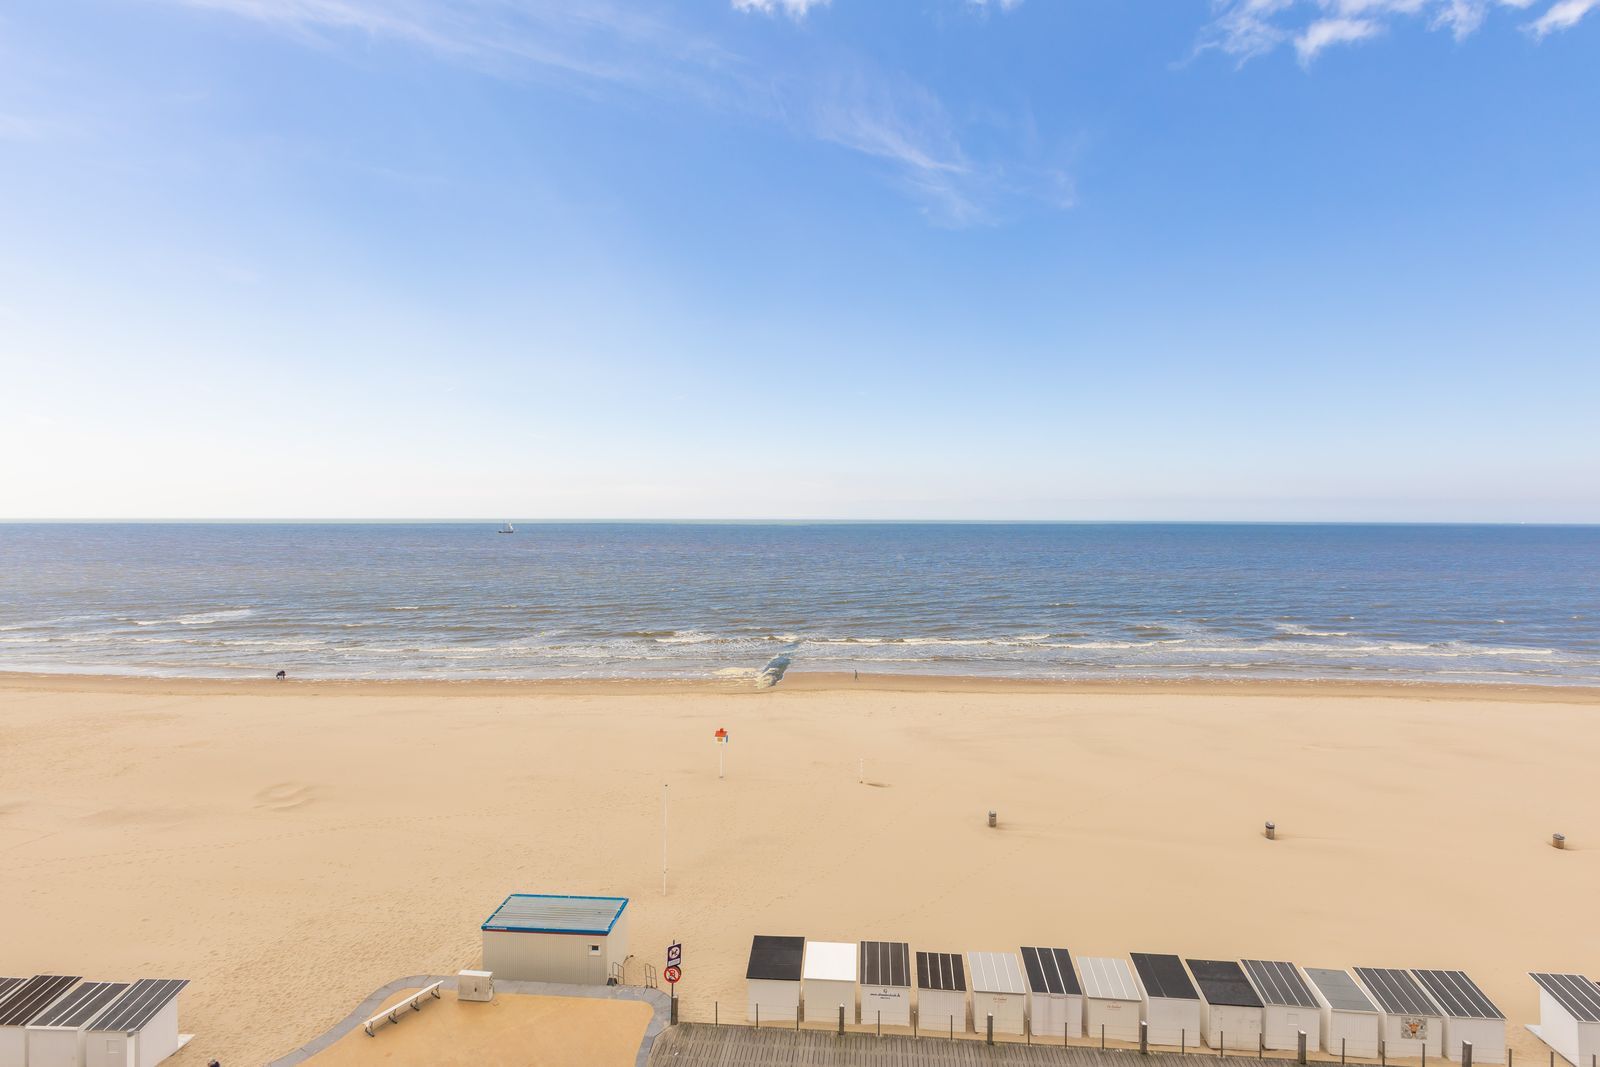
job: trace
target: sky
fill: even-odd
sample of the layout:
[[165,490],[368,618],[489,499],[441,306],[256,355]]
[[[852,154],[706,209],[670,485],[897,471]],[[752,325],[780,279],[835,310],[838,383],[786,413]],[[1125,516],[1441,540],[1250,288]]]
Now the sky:
[[29,0],[0,7],[0,518],[782,518],[1600,522],[1600,0],[567,0]]

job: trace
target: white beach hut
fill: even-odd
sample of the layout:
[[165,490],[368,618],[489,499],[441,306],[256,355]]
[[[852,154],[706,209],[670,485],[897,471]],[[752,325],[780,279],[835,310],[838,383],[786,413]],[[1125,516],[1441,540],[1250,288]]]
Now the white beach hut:
[[1591,1066],[1600,1054],[1600,987],[1585,976],[1573,973],[1531,972],[1530,976],[1540,988],[1540,1022],[1527,1028],[1575,1067]]
[[26,1026],[43,1014],[79,981],[78,976],[37,975],[24,982],[13,984],[0,1006],[0,1067],[26,1067],[27,1060]]
[[1022,1035],[1026,1032],[1027,988],[1017,956],[1011,953],[975,952],[968,954],[971,976],[974,1028],[986,1033],[988,1017],[992,1016],[994,1032]]
[[1395,968],[1357,968],[1354,973],[1383,1013],[1381,1031],[1382,1049],[1387,1057],[1401,1058],[1420,1057],[1424,1051],[1431,1056],[1442,1054],[1443,1013],[1431,1000],[1409,971]]
[[86,1053],[86,1029],[93,1021],[129,988],[128,983],[112,982],[84,982],[60,999],[26,1027],[28,1067],[82,1067]]
[[1507,1059],[1506,1017],[1465,972],[1457,970],[1413,970],[1413,975],[1443,1012],[1442,1053],[1448,1059],[1462,1059],[1464,1043],[1471,1043],[1473,1062],[1505,1063]]
[[606,986],[613,966],[628,959],[627,898],[513,893],[481,925],[482,969],[502,979]]
[[747,1020],[753,1022],[776,1021],[796,1021],[799,1017],[801,985],[806,944],[803,937],[756,935],[753,939],[747,970]]
[[1194,1048],[1199,1043],[1201,1030],[1201,1000],[1180,958],[1173,954],[1134,953],[1130,955],[1142,992],[1144,1018],[1148,1025],[1148,1041],[1153,1044]]
[[1187,965],[1202,997],[1202,1036],[1209,1047],[1257,1051],[1262,1040],[1263,1026],[1263,1002],[1239,964],[1230,960],[1206,960],[1188,959]]
[[1322,1009],[1320,1030],[1322,1048],[1331,1054],[1342,1053],[1350,1057],[1373,1058],[1378,1056],[1381,1033],[1382,1016],[1377,1006],[1349,973],[1343,969],[1307,968],[1305,972]]
[[862,942],[860,946],[859,966],[860,984],[860,1021],[865,1024],[907,1027],[911,1025],[912,996],[909,945],[902,942]]
[[1306,1033],[1308,1051],[1320,1047],[1323,1015],[1322,1007],[1309,985],[1293,963],[1282,961],[1247,960],[1241,962],[1263,1004],[1262,1037],[1263,1046],[1269,1050],[1294,1050],[1298,1048],[1299,1033]]
[[803,1017],[806,1021],[837,1022],[842,1007],[847,1021],[854,1022],[856,1018],[856,986],[858,974],[858,946],[854,943],[808,941],[805,946],[803,969]]
[[186,979],[139,979],[91,1022],[85,1040],[85,1067],[154,1067],[186,1044],[190,1036],[179,1034],[177,998],[187,983]]
[[1077,960],[1084,994],[1086,1035],[1092,1038],[1133,1042],[1138,1040],[1142,1008],[1142,992],[1127,961],[1116,958],[1082,957]]
[[962,956],[952,953],[918,952],[916,956],[918,997],[917,1022],[922,1031],[967,1030],[967,982]]
[[1075,1037],[1083,1035],[1084,1003],[1083,991],[1068,951],[1063,948],[1024,947],[1020,950],[1031,999],[1031,1027],[1034,1035]]

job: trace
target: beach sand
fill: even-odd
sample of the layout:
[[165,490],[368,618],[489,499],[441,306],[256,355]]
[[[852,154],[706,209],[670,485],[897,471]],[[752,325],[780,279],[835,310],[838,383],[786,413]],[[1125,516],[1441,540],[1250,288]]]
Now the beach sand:
[[[1600,971],[1600,789],[1600,696],[1591,691],[1244,685],[1090,686],[795,676],[769,692],[738,684],[670,685],[233,683],[6,676],[0,684],[0,973],[69,972],[99,978],[190,977],[180,1023],[198,1036],[173,1063],[257,1064],[320,1034],[375,989],[402,974],[448,973],[479,962],[479,924],[510,890],[629,895],[633,952],[657,965],[670,939],[685,943],[684,1017],[742,1016],[744,963],[752,933],[797,934],[819,939],[907,939],[917,948],[963,952],[1055,943],[1085,954],[1167,951],[1210,957],[1264,956],[1317,966],[1375,965],[1465,967],[1508,1013],[1518,1054],[1544,1056],[1522,1027],[1537,1011],[1528,969]],[[661,896],[661,784],[670,782],[669,894]],[[726,780],[717,780],[716,727],[730,729]],[[1568,834],[1569,851],[1548,846],[1556,830]],[[1274,843],[1260,833],[1268,817],[1281,829]]]

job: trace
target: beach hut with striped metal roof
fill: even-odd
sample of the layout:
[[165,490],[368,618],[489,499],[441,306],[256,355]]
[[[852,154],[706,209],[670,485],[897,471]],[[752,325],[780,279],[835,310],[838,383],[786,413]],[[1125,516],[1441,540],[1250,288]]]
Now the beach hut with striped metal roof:
[[1442,1050],[1446,1058],[1463,1059],[1463,1046],[1470,1043],[1473,1062],[1504,1063],[1507,1057],[1506,1017],[1463,970],[1413,970],[1413,974],[1443,1013]]
[[1028,982],[1031,1004],[1031,1025],[1033,1033],[1040,1035],[1069,1037],[1082,1036],[1084,1023],[1083,991],[1068,950],[1064,948],[1025,947],[1020,950],[1025,974]]
[[971,977],[974,1027],[986,1032],[988,1018],[992,1017],[994,1032],[1021,1035],[1026,1032],[1027,986],[1016,954],[1001,952],[973,952],[968,955]]
[[1377,1006],[1351,975],[1343,969],[1308,968],[1305,973],[1322,1008],[1320,1029],[1322,1047],[1331,1054],[1337,1053],[1360,1058],[1378,1057],[1381,1036],[1382,1014]]
[[145,979],[137,981],[89,1024],[85,1042],[85,1067],[153,1067],[177,1051],[187,1042],[189,1036],[178,1033],[178,996],[189,982],[182,979]]
[[126,982],[84,982],[56,1002],[26,1027],[29,1067],[81,1067],[85,1060],[87,1027],[130,987]]
[[1299,1033],[1305,1032],[1309,1048],[1317,1048],[1321,1040],[1322,1007],[1306,980],[1292,962],[1247,959],[1242,961],[1242,966],[1263,1003],[1262,1042],[1267,1050],[1294,1050],[1298,1048]]
[[1079,957],[1077,961],[1084,994],[1086,1036],[1127,1042],[1138,1041],[1142,1007],[1141,990],[1127,961],[1119,958],[1093,957]]
[[1600,986],[1581,973],[1529,972],[1540,991],[1540,1022],[1527,1028],[1575,1067],[1591,1066],[1600,1056]]
[[1354,972],[1383,1014],[1381,1037],[1386,1056],[1397,1058],[1417,1057],[1423,1054],[1440,1055],[1442,1050],[1443,1015],[1409,971],[1403,969],[1356,967]]
[[859,970],[860,980],[860,1018],[862,1023],[904,1027],[911,1026],[912,978],[909,944],[902,942],[877,942],[865,941],[860,944]]
[[26,981],[12,985],[0,1005],[0,1067],[26,1067],[27,1060],[26,1026],[44,1013],[79,981],[79,976],[37,975]]

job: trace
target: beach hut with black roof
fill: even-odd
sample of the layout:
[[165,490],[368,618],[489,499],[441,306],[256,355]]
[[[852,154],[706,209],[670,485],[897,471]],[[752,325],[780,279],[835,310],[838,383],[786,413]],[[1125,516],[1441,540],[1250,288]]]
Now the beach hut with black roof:
[[1144,1020],[1148,1023],[1148,1040],[1153,1044],[1194,1047],[1200,1039],[1201,1025],[1201,1003],[1199,995],[1180,958],[1174,954],[1133,953],[1130,957],[1141,988]]
[[1063,948],[1023,947],[1020,952],[1030,994],[1032,1031],[1040,1035],[1082,1036],[1084,1021],[1083,990],[1068,950]]
[[909,945],[903,942],[879,942],[865,941],[860,944],[859,963],[860,985],[860,1020],[864,1023],[903,1027],[911,1026],[912,992],[912,978]]
[[145,979],[137,981],[90,1023],[85,1044],[85,1067],[153,1067],[177,1051],[187,1042],[189,1036],[178,1033],[178,996],[188,983],[185,979]]
[[1380,1033],[1384,1055],[1393,1058],[1419,1057],[1424,1053],[1437,1056],[1442,1052],[1443,1013],[1408,970],[1393,968],[1356,967],[1355,974],[1379,1008],[1383,1016]]
[[1119,958],[1097,957],[1079,957],[1077,962],[1084,995],[1085,1023],[1087,1037],[1130,1042],[1138,1040],[1142,1011],[1142,991],[1127,962]]
[[775,1021],[796,1021],[799,1017],[801,988],[805,950],[805,937],[757,935],[753,939],[747,970],[747,1019],[752,1022]]
[[79,981],[79,976],[37,975],[28,980],[12,985],[0,1005],[0,1067],[26,1067],[27,1060],[26,1026],[44,1013]]
[[1463,1054],[1463,1043],[1471,1043],[1473,1062],[1504,1063],[1507,1057],[1506,1019],[1504,1014],[1463,970],[1415,969],[1411,972],[1443,1014],[1442,1053],[1448,1059],[1460,1059]]
[[856,995],[858,972],[858,947],[856,943],[809,941],[805,945],[802,979],[803,1018],[808,1021],[837,1022],[839,1010],[843,1007],[847,1021],[855,1022],[856,1017]]
[[1350,1057],[1373,1058],[1378,1056],[1381,1036],[1382,1013],[1365,991],[1345,969],[1307,967],[1305,973],[1322,1008],[1320,1029],[1322,1048],[1332,1054],[1341,1052]]
[[1600,1055],[1600,986],[1582,974],[1554,972],[1529,972],[1540,990],[1540,1022],[1527,1028],[1575,1067],[1591,1066]]
[[1230,960],[1188,959],[1187,965],[1199,990],[1202,1001],[1202,1038],[1209,1047],[1256,1051],[1260,1047],[1263,1029],[1263,1003],[1240,964]]
[[86,1054],[86,1033],[89,1025],[130,987],[126,982],[84,982],[60,999],[26,1027],[29,1067],[82,1067]]
[[917,1021],[922,1030],[967,1030],[967,978],[961,955],[956,953],[918,952],[916,958],[918,1000]]
[[1321,1040],[1322,1006],[1308,983],[1295,965],[1289,962],[1246,959],[1241,963],[1262,1003],[1262,1045],[1269,1050],[1297,1050],[1299,1033],[1305,1032],[1310,1049],[1318,1047]]
[[968,956],[973,1009],[974,1028],[986,1032],[989,1018],[993,1019],[993,1032],[1022,1035],[1026,1033],[1027,986],[1016,954],[1005,952],[971,952]]

